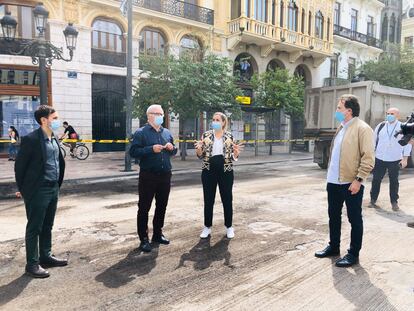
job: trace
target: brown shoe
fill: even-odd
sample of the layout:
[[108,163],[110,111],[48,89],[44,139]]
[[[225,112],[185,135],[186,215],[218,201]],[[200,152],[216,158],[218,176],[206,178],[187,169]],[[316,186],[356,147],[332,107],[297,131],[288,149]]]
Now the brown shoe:
[[399,207],[397,202],[393,202],[395,203],[392,203],[392,210],[395,211],[399,211],[400,208]]

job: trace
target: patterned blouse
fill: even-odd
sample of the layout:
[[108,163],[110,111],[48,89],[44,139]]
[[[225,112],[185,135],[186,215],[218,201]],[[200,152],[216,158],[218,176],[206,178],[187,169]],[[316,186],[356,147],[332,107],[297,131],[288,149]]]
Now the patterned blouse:
[[[199,158],[203,160],[202,165],[202,169],[210,170],[210,159],[212,156],[214,140],[215,138],[214,131],[211,130],[204,133],[202,137],[203,151]],[[233,152],[233,143],[234,141],[233,136],[230,132],[226,131],[223,135],[222,140],[223,138],[223,145],[224,167],[224,172],[228,172],[233,170],[233,166],[232,161],[235,160]]]

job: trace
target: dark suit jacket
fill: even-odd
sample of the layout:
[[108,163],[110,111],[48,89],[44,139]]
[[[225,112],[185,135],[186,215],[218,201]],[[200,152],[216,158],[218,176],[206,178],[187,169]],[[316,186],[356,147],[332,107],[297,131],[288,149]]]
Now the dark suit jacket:
[[[46,149],[44,138],[43,130],[39,128],[26,136],[22,137],[21,142],[20,150],[17,156],[15,164],[15,177],[18,189],[21,193],[25,201],[29,201],[40,187],[43,181],[45,173]],[[59,188],[63,182],[65,167],[65,162],[59,147],[59,165],[60,169],[59,180]]]

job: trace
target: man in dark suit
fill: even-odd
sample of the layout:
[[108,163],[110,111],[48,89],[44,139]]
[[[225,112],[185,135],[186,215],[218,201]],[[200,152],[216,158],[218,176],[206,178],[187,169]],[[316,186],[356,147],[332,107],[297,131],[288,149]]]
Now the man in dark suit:
[[51,234],[57,206],[59,190],[64,177],[65,163],[57,140],[53,132],[57,130],[60,126],[57,113],[51,106],[40,105],[33,115],[41,127],[21,139],[21,147],[15,162],[15,176],[18,189],[25,202],[27,221],[25,237],[26,251],[26,274],[36,278],[45,278],[49,276],[48,270],[43,269],[49,267],[64,266],[68,263],[66,259],[59,259],[54,256],[51,251],[52,234]]

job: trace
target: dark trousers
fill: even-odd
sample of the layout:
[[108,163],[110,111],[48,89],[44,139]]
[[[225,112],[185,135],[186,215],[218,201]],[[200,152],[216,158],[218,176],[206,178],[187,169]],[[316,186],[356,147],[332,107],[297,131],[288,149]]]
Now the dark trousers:
[[362,203],[364,188],[362,184],[359,193],[352,195],[348,189],[351,184],[340,185],[329,183],[327,184],[328,202],[329,223],[330,235],[330,244],[334,249],[339,249],[340,245],[341,231],[341,219],[343,203],[346,203],[348,219],[351,225],[351,238],[350,249],[347,251],[357,257],[358,257],[362,244],[363,231],[362,208]]
[[141,171],[139,175],[139,181],[138,188],[139,196],[137,222],[137,229],[140,240],[148,239],[148,214],[150,210],[152,202],[155,196],[155,204],[156,206],[153,221],[153,235],[158,237],[162,234],[162,230],[164,223],[166,209],[168,202],[171,185],[171,172],[167,172],[158,174],[150,172]]
[[52,231],[58,200],[59,190],[57,182],[56,185],[48,187],[42,186],[39,189],[29,201],[25,203],[27,219],[27,223],[25,236],[26,252],[26,256],[27,264],[30,265],[37,264],[41,258],[45,258],[51,255]]
[[210,158],[210,170],[203,169],[201,177],[203,186],[204,200],[204,225],[207,227],[211,227],[213,218],[213,209],[217,186],[218,184],[224,210],[225,226],[228,228],[232,226],[233,209],[232,206],[232,192],[234,177],[233,171],[228,171],[224,172],[224,160],[223,156],[214,156]]
[[397,203],[399,196],[398,194],[399,190],[399,180],[398,182],[400,167],[400,160],[396,161],[389,162],[380,160],[376,158],[375,161],[375,166],[373,170],[373,174],[372,185],[370,194],[371,200],[375,202],[378,198],[380,191],[381,184],[382,180],[385,175],[386,171],[388,171],[389,181],[389,189],[390,199],[391,203]]

